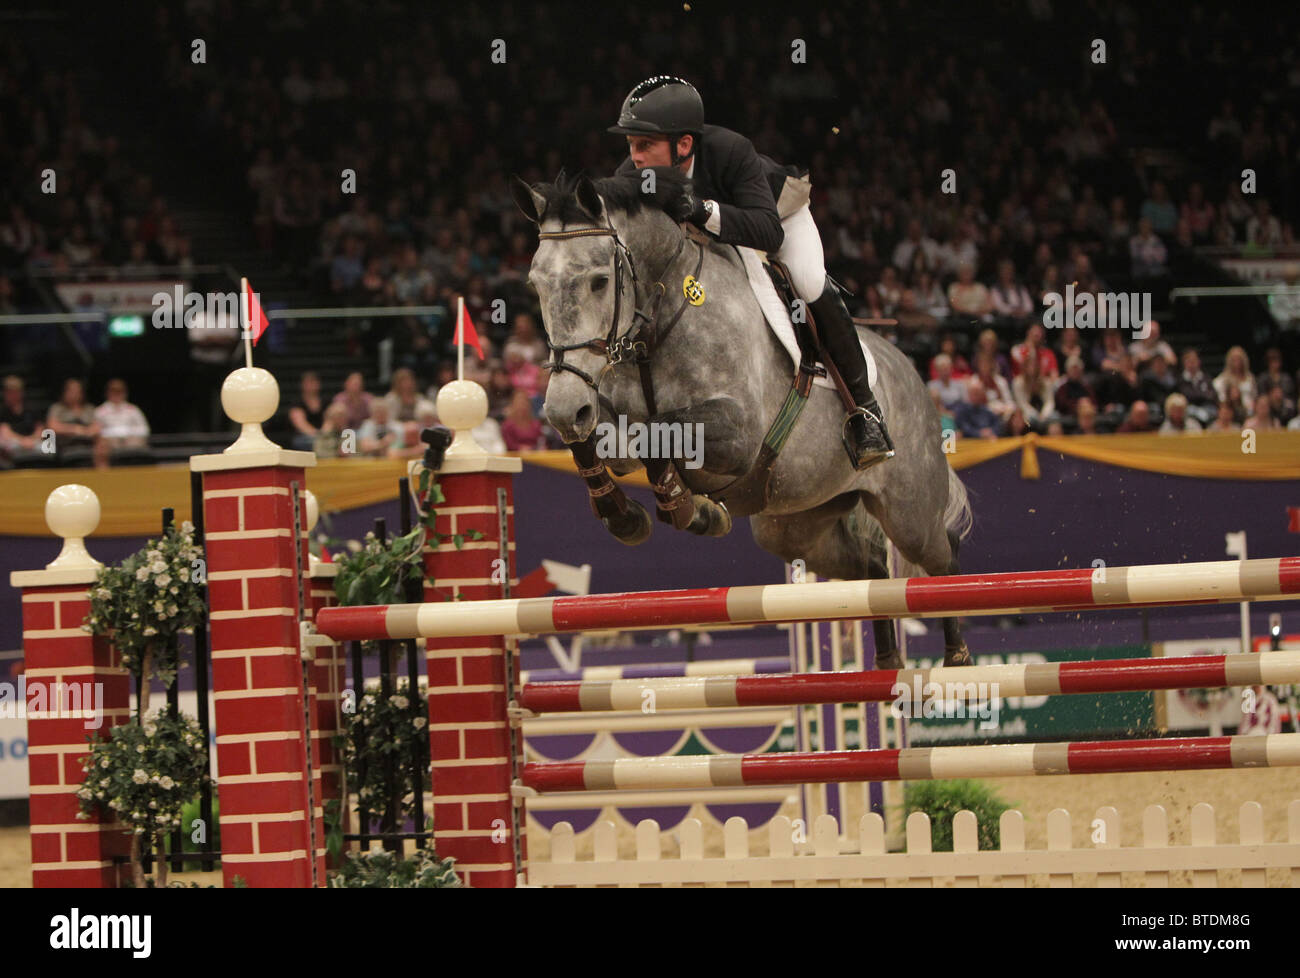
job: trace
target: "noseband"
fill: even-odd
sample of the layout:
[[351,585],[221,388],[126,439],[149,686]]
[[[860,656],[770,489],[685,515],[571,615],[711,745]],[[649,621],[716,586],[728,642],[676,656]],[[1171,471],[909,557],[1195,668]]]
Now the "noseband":
[[[567,371],[579,377],[599,394],[599,384],[608,370],[620,364],[634,362],[643,365],[643,375],[647,373],[650,355],[680,318],[687,304],[685,299],[670,323],[661,332],[655,329],[660,303],[667,291],[662,281],[654,282],[654,293],[647,309],[633,307],[631,325],[622,335],[618,335],[623,289],[623,272],[625,264],[632,281],[634,303],[639,290],[639,281],[631,254],[611,224],[604,227],[592,227],[550,232],[539,232],[539,240],[565,240],[579,237],[608,235],[614,238],[614,279],[615,295],[612,319],[606,336],[577,343],[559,345],[552,343],[548,334],[545,340],[554,357],[543,367],[553,373]],[[581,349],[590,350],[605,357],[606,363],[595,378],[574,365],[564,362],[565,352]],[[686,238],[684,234],[676,251],[666,266],[665,271],[673,266],[684,247]],[[702,245],[694,273],[698,276],[703,257],[703,249]]]

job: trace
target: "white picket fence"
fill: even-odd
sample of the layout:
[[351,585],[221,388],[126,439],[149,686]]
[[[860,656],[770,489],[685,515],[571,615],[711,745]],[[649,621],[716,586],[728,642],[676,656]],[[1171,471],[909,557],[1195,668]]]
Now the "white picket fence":
[[[1141,843],[1121,846],[1119,813],[1113,807],[1100,808],[1088,828],[1094,847],[1072,848],[1071,814],[1060,808],[1047,815],[1045,850],[1025,849],[1025,818],[1015,809],[1001,815],[999,851],[978,850],[976,816],[965,810],[954,818],[954,852],[932,852],[929,816],[914,811],[906,822],[907,852],[886,853],[883,821],[877,813],[861,817],[859,851],[843,852],[837,823],[830,814],[816,818],[805,852],[797,852],[791,819],[781,816],[771,820],[769,855],[753,856],[749,853],[749,828],[743,819],[731,818],[724,827],[724,855],[705,857],[701,821],[687,818],[679,827],[680,857],[663,856],[659,824],[647,819],[636,825],[636,858],[619,860],[615,825],[607,821],[596,824],[593,859],[578,861],[573,827],[561,822],[551,833],[551,861],[530,863],[526,885],[551,887],[800,886],[884,886],[889,879],[920,888],[938,885],[1023,887],[1037,884],[1029,878],[1045,876],[1048,887],[1072,887],[1081,875],[1094,877],[1098,887],[1138,886],[1169,887],[1171,872],[1188,871],[1192,887],[1217,887],[1223,870],[1239,871],[1241,886],[1264,887],[1267,869],[1288,869],[1287,885],[1300,887],[1300,799],[1287,807],[1287,842],[1265,843],[1262,806],[1250,801],[1240,807],[1238,842],[1217,842],[1213,806],[1201,802],[1190,810],[1190,845],[1171,845],[1168,818],[1163,806],[1151,805],[1143,813]],[[1122,882],[1121,873],[1143,874]]]

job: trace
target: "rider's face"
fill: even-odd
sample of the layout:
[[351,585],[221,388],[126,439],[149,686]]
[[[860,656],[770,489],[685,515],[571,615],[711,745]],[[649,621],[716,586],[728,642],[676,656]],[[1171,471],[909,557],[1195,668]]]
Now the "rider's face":
[[[671,165],[670,143],[667,136],[627,135],[630,156],[634,165],[638,170],[650,167]],[[679,139],[677,148],[679,157],[690,152],[692,137],[687,135]],[[690,165],[686,163],[683,168]]]

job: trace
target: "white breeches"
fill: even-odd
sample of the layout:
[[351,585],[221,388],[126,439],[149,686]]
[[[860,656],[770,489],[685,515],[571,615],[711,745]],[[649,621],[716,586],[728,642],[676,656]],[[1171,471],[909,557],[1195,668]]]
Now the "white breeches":
[[798,297],[810,303],[817,300],[824,290],[826,278],[823,249],[821,239],[808,205],[805,205],[783,220],[784,239],[782,245],[773,255],[789,269],[794,289]]

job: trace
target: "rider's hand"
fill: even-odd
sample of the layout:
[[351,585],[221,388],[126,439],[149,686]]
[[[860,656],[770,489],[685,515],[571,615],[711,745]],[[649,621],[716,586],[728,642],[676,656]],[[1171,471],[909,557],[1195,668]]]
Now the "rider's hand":
[[708,218],[708,212],[704,205],[704,201],[699,198],[690,190],[686,188],[669,209],[670,214],[679,222],[687,222],[699,227],[703,227]]

